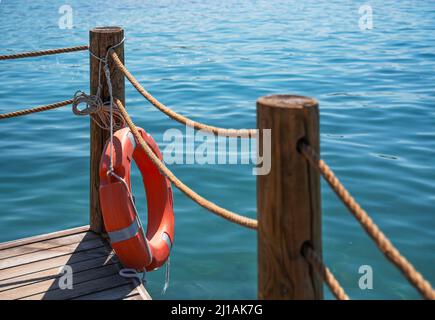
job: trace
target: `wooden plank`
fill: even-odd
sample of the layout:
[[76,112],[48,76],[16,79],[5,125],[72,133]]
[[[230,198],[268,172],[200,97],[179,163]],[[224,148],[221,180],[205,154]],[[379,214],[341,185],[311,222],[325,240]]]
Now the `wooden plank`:
[[[121,278],[118,273],[119,267],[115,265],[108,265],[105,266],[84,271],[73,274],[72,283],[73,281],[73,289],[60,289],[59,284],[60,279],[56,278],[38,282],[30,285],[27,285],[17,288],[0,292],[0,300],[14,300],[24,298],[38,294],[44,294],[44,297],[53,297],[59,295],[67,297],[70,297],[74,295],[80,295],[75,293],[76,289],[83,290],[83,286],[79,284],[84,284],[109,276],[117,275],[115,277]],[[124,281],[125,284],[127,282],[122,278]]]
[[138,294],[134,295],[132,295],[127,297],[121,300],[144,300],[142,296]]
[[130,284],[123,285],[118,287],[105,290],[82,296],[75,298],[77,300],[118,300],[127,298],[132,295],[135,296],[140,296],[137,292],[135,288],[129,283]]
[[96,292],[105,290],[111,288],[113,288],[129,283],[126,279],[117,274],[106,277],[93,280],[78,284],[74,286],[74,290],[61,290],[59,289],[37,294],[23,298],[21,300],[65,300],[72,299],[78,297]]
[[4,280],[27,274],[62,266],[66,264],[72,264],[102,257],[110,259],[109,255],[110,251],[107,247],[103,246],[101,247],[86,251],[74,252],[70,254],[43,260],[6,269],[0,271],[0,279]]
[[[55,265],[53,268],[26,274],[3,280],[0,280],[0,292],[32,284],[46,280],[54,279],[59,277],[62,275],[60,272],[63,265]],[[69,261],[65,262],[72,268],[74,274],[87,270],[117,263],[118,259],[114,256],[110,258],[104,255],[104,256],[93,259],[83,261],[75,263],[69,263]]]
[[152,298],[141,281],[140,283],[139,280],[134,278],[132,278],[130,279],[133,285],[136,289],[138,294],[141,296],[142,300],[152,300]]
[[0,260],[0,270],[20,265],[51,258],[58,256],[70,254],[74,252],[78,252],[92,249],[104,246],[103,240],[99,239],[98,239],[77,243],[49,249],[27,254],[25,254],[9,259]]
[[9,258],[20,255],[57,247],[76,243],[84,241],[94,240],[99,238],[98,235],[92,232],[88,231],[77,234],[69,235],[61,237],[28,244],[23,245],[2,250],[0,250],[0,260],[2,259]]
[[[123,278],[117,274],[122,267],[104,236],[89,232],[89,226],[81,227],[13,241],[0,245],[0,300],[7,299],[59,299],[102,300],[144,300],[152,299],[144,287],[137,279]],[[70,265],[73,270],[73,290],[60,290],[59,285],[60,270],[63,265]]]
[[6,249],[23,245],[37,242],[50,239],[57,238],[69,235],[85,232],[89,231],[89,225],[85,225],[87,226],[83,226],[69,229],[55,232],[46,234],[29,237],[0,243],[0,250]]

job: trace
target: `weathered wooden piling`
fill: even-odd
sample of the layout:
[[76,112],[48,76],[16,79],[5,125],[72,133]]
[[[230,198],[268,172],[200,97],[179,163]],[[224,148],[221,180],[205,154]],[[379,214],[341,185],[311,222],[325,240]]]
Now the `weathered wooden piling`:
[[[104,225],[102,219],[99,197],[99,167],[101,155],[105,144],[109,136],[109,132],[102,129],[91,119],[90,126],[90,226],[91,230],[100,233],[104,231]],[[114,49],[121,61],[124,62],[124,44],[122,42],[124,38],[124,29],[114,26],[112,27],[98,27],[90,30],[89,37],[89,49],[95,56],[105,58],[108,49],[113,46],[118,45]],[[125,83],[123,74],[117,70],[109,57],[108,62],[110,70],[113,94],[114,98],[118,98],[125,106]],[[99,81],[99,65],[100,61],[96,58],[90,55],[90,94],[94,96],[97,92]],[[101,67],[101,97],[104,103],[110,98],[103,69],[104,63]]]
[[260,151],[263,145],[261,130],[265,129],[271,129],[271,170],[269,174],[257,176],[258,238],[258,299],[323,299],[322,281],[318,274],[312,270],[300,252],[302,247],[307,241],[321,257],[322,252],[321,235],[321,220],[320,177],[318,172],[310,167],[307,161],[298,151],[298,145],[303,139],[319,153],[319,122],[318,103],[313,99],[301,96],[287,95],[274,95],[260,98],[257,102],[257,126],[261,131],[258,140]]

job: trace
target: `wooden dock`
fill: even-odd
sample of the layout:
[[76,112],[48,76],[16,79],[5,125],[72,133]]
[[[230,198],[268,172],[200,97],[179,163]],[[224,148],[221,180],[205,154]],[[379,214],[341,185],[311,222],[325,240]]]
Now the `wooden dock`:
[[[119,275],[119,271],[122,267],[106,239],[90,230],[89,226],[85,226],[52,233],[8,242],[0,243],[0,300],[13,300],[17,299],[32,300],[72,300],[76,299],[85,300],[150,300],[151,298],[141,283],[135,278],[124,278]],[[59,281],[64,274],[62,270],[65,265],[71,266],[73,274],[73,289],[60,289]]]

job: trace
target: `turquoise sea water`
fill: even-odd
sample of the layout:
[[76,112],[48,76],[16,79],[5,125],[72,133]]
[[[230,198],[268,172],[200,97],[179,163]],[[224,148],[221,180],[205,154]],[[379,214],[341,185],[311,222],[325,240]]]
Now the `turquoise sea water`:
[[[320,101],[322,155],[357,199],[401,251],[435,285],[435,86],[435,3],[431,1],[372,1],[374,25],[372,30],[361,31],[358,25],[360,1],[78,1],[70,1],[73,12],[73,29],[59,29],[59,9],[65,1],[35,1],[1,0],[0,5],[0,54],[83,44],[88,43],[88,29],[100,25],[119,25],[126,29],[126,64],[146,88],[171,108],[194,119],[218,126],[244,128],[255,127],[255,100],[262,95],[277,93],[294,93],[315,97]],[[58,230],[88,223],[89,121],[72,115],[70,107],[35,115],[0,121],[0,242]],[[164,277],[163,269],[149,274],[149,290],[154,299],[169,298],[203,299],[226,298],[256,298],[256,233],[227,222],[205,211],[174,189],[176,231],[171,270],[171,284],[165,296],[160,295]],[[331,191],[323,184],[323,239],[325,260],[351,297],[361,299],[387,298],[412,299],[420,297],[394,267],[387,262],[358,224]],[[0,113],[68,99],[78,90],[88,91],[88,53],[81,52],[55,56],[0,62]],[[255,176],[251,175],[251,165],[171,165],[171,169],[193,189],[224,207],[254,217],[256,213]],[[169,128],[185,129],[152,108],[127,82],[126,86],[127,106],[136,123],[151,133],[163,149],[163,131]],[[373,269],[373,290],[361,290],[358,286],[360,265],[370,265]],[[144,195],[135,172],[136,200],[143,214],[146,208]],[[326,298],[333,298],[326,289]]]

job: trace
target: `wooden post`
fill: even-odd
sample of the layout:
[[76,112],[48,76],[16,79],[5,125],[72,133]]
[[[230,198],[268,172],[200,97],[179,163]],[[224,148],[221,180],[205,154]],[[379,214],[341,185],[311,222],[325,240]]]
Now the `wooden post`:
[[[100,233],[104,232],[104,227],[99,200],[99,167],[101,155],[106,142],[109,136],[109,132],[102,129],[91,120],[90,125],[90,227],[92,231]],[[122,42],[124,35],[124,30],[119,27],[97,27],[89,31],[89,49],[95,56],[104,58],[109,48]],[[125,104],[125,83],[123,74],[117,70],[109,57],[109,66],[110,70],[113,95]],[[96,95],[98,87],[99,60],[90,55],[90,95]],[[104,73],[104,64],[102,64],[101,75],[101,82],[102,86],[101,97],[104,102],[109,101],[109,94]],[[124,45],[123,43],[114,49],[122,62],[124,62]]]
[[271,169],[269,174],[257,176],[258,240],[258,299],[323,299],[322,279],[312,270],[301,254],[301,247],[307,242],[322,256],[321,230],[320,176],[318,172],[312,168],[303,156],[298,150],[298,143],[303,139],[319,153],[319,121],[318,104],[316,100],[306,97],[290,95],[273,95],[260,98],[257,102],[257,126],[260,130],[258,141],[259,151],[263,150],[262,129],[271,129]]

